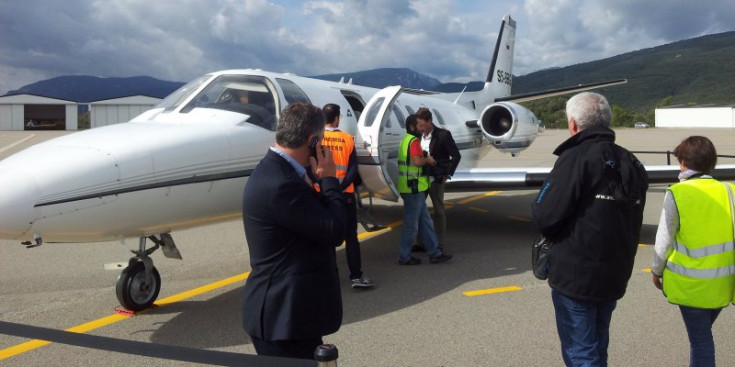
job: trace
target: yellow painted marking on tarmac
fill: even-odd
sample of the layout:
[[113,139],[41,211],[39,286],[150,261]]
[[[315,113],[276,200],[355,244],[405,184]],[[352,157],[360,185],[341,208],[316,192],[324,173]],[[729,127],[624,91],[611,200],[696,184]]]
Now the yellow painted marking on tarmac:
[[51,342],[39,340],[31,340],[31,341],[20,344],[1,350],[0,351],[0,360],[3,360],[19,354],[21,354],[34,349],[42,347],[46,345],[51,344]]
[[[130,315],[121,315],[115,314],[67,329],[68,332],[83,333],[124,320],[130,317]],[[31,340],[31,341],[13,346],[0,351],[0,360],[2,360],[50,344],[51,342],[40,340]]]
[[641,244],[643,243],[637,245],[640,247],[645,247],[649,245],[645,244]]
[[[187,291],[161,299],[154,303],[159,307],[177,302],[238,282],[243,281],[248,278],[250,272],[247,272],[234,276],[212,283]],[[114,314],[67,329],[66,331],[78,333],[84,333],[130,318],[130,315]],[[52,343],[51,342],[40,340],[31,340],[31,341],[20,344],[1,350],[0,351],[0,360],[2,360]]]
[[641,271],[649,273],[652,273],[652,269],[649,267],[650,268],[645,268],[641,269]]
[[522,290],[524,288],[517,286],[511,286],[507,287],[503,287],[486,289],[480,290],[463,292],[463,295],[470,297],[478,296],[483,295],[500,293],[516,291]]
[[527,218],[515,216],[508,216],[508,218],[513,220],[525,222],[530,222],[531,220]]
[[181,301],[225,286],[238,282],[243,281],[248,278],[250,272],[247,272],[228,278],[212,283],[187,291],[159,300],[153,304],[160,306]]
[[463,205],[486,197],[493,196],[501,192],[502,191],[492,191],[490,192],[489,192],[471,197],[457,202],[457,204],[459,204]]
[[485,213],[489,212],[490,211],[485,209],[474,207],[470,207],[469,209],[473,211],[475,211]]
[[4,151],[8,150],[35,137],[35,134],[32,134],[28,136],[4,147],[0,148],[0,153]]

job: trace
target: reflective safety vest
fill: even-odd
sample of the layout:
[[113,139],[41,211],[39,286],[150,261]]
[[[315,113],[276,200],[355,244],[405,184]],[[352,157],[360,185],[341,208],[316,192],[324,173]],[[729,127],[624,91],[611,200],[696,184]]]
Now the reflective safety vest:
[[[321,142],[322,147],[330,149],[336,166],[336,176],[341,183],[346,176],[350,157],[355,147],[353,135],[338,130],[325,130],[323,138]],[[354,185],[352,182],[343,192],[348,193],[355,193]],[[314,187],[317,191],[321,191],[318,183],[314,183]]]
[[692,179],[672,185],[669,189],[673,195],[679,214],[680,224],[673,250],[667,259],[667,263],[663,275],[663,290],[669,302],[680,305],[709,309],[725,307],[732,301],[735,288],[735,250],[733,242],[733,228],[728,191],[721,181],[706,179]]
[[[414,193],[427,191],[429,187],[429,178],[423,174],[423,167],[414,165],[409,152],[410,146],[417,138],[407,133],[403,138],[400,144],[398,154],[398,184],[397,189],[399,193]],[[411,182],[417,182],[414,184]]]

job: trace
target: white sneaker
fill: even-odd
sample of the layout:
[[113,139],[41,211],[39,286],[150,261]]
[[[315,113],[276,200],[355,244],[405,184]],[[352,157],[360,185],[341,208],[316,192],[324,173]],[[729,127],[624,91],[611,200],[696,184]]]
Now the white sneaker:
[[365,277],[360,277],[362,278],[352,279],[351,282],[351,287],[354,288],[370,288],[374,286],[374,284],[370,279]]

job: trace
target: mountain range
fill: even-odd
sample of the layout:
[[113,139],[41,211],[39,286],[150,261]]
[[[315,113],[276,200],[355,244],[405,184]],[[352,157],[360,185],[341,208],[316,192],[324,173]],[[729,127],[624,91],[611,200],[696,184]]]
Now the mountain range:
[[[735,105],[735,32],[725,32],[686,40],[623,54],[610,58],[563,67],[546,69],[521,76],[513,76],[513,95],[601,81],[624,78],[628,79],[628,84],[603,89],[601,93],[605,94],[612,104],[636,111],[651,110],[663,99],[669,97],[670,103],[686,105],[704,105],[708,104]],[[62,76],[29,84],[7,94],[31,94],[85,103],[92,101],[135,95],[144,95],[163,98],[181,86],[183,82],[164,81],[144,76],[124,78],[102,78],[91,76]],[[356,72],[312,76],[319,79],[334,81],[352,79],[353,84],[363,85],[378,88],[399,84],[410,88],[446,92],[457,92],[463,89],[476,90],[482,87],[483,81],[464,83],[442,83],[436,79],[406,68],[384,68]]]

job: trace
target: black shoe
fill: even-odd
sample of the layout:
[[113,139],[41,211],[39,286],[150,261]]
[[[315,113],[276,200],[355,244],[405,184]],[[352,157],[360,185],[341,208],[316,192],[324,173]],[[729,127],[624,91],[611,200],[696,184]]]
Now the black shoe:
[[411,251],[412,252],[426,252],[426,251],[425,247],[417,245],[413,245]]
[[421,263],[421,260],[417,258],[411,257],[410,259],[405,261],[399,259],[398,264],[401,265],[417,265]]
[[441,255],[430,257],[430,263],[432,264],[436,264],[446,262],[452,259],[454,257],[451,255],[445,254],[441,254]]

